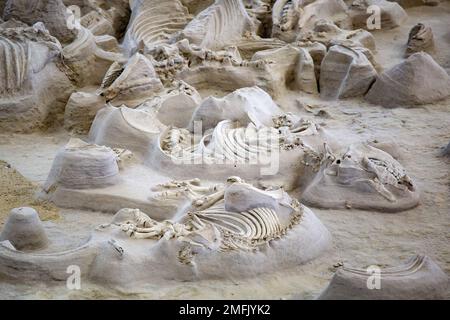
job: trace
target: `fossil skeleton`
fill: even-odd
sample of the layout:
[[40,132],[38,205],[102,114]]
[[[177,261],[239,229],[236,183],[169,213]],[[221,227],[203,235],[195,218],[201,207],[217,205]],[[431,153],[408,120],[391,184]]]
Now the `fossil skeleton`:
[[[245,183],[239,177],[230,177],[227,182],[229,187],[212,186],[207,188],[198,186],[199,181],[173,182],[162,187],[188,193],[192,200],[192,210],[188,212],[186,216],[181,223],[175,223],[171,221],[157,222],[138,210],[133,210],[133,219],[121,224],[121,229],[131,237],[138,239],[159,239],[163,237],[167,239],[175,238],[188,242],[194,246],[201,246],[205,245],[196,241],[197,236],[202,236],[215,234],[214,240],[219,241],[220,245],[215,245],[210,238],[206,244],[210,247],[215,246],[219,251],[240,250],[251,251],[271,241],[283,237],[292,227],[300,222],[302,214],[302,210],[299,203],[280,190],[265,191],[259,190]],[[241,192],[245,190],[256,195],[255,204],[247,204],[249,209],[245,211],[238,211],[227,209],[227,201],[231,201],[227,195],[231,188],[235,188]],[[257,203],[260,196],[265,197],[278,204],[269,207],[263,202]],[[276,209],[278,205],[282,206],[284,211],[288,210],[288,218],[281,218]],[[164,191],[163,196],[167,197],[168,193]],[[206,192],[210,195],[202,195]],[[250,198],[245,201],[253,200]]]

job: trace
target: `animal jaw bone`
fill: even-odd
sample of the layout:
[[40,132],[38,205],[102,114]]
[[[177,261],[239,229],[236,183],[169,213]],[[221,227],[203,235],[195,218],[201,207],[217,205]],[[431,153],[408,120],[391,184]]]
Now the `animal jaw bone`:
[[272,38],[279,38],[284,41],[291,42],[295,38],[295,34],[298,30],[298,23],[302,10],[300,7],[300,1],[296,0],[277,0],[273,6],[272,15]]
[[380,150],[365,144],[357,144],[351,146],[340,156],[331,155],[330,159],[334,162],[327,161],[319,175],[303,195],[303,200],[307,203],[317,206],[330,208],[351,207],[363,209],[371,209],[390,212],[402,211],[417,205],[419,201],[418,193],[411,179],[400,164],[388,154]]
[[[329,170],[329,174],[340,176],[340,172],[343,172],[342,182],[347,184],[352,182],[347,179],[352,178],[346,170],[358,170],[363,169],[358,175],[357,181],[372,181],[377,187],[377,191],[382,190],[382,195],[392,202],[396,201],[396,197],[383,186],[387,185],[405,191],[415,191],[414,187],[411,180],[406,174],[405,170],[400,164],[387,154],[381,151],[372,152],[377,149],[369,146],[365,146],[367,155],[360,155],[361,150],[356,150],[352,147],[339,159],[335,161],[336,165],[332,165]],[[359,167],[361,169],[355,169]]]

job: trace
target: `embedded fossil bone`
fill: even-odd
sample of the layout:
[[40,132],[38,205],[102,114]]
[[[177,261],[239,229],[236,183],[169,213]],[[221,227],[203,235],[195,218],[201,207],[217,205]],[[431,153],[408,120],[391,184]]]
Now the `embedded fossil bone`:
[[[294,69],[297,61],[289,62],[284,61],[280,58],[269,60],[259,57],[256,53],[250,60],[242,59],[239,48],[233,46],[229,46],[221,50],[214,51],[189,44],[188,40],[184,39],[173,45],[157,45],[152,49],[146,51],[146,55],[151,56],[152,62],[165,85],[170,85],[177,80],[181,80],[196,88],[198,90],[214,87],[231,92],[244,87],[259,86],[270,94],[274,96],[281,94],[285,84],[279,82],[279,74],[285,71],[277,72],[277,66],[282,70],[289,69]],[[305,48],[310,52],[318,48]],[[248,39],[255,39],[251,37]]]
[[[69,96],[72,85],[64,69],[61,65],[61,45],[57,39],[51,36],[42,24],[37,24],[32,27],[24,27],[0,28],[0,111],[0,128],[11,132],[32,131],[44,126],[47,119],[62,112],[63,106],[62,100]],[[47,94],[51,87],[52,95]]]
[[130,18],[130,2],[125,0],[107,0],[109,1],[101,0],[62,0],[68,9],[73,9],[76,5],[75,9],[80,9],[80,24],[91,31],[94,35],[102,35],[109,34],[120,39],[122,37]]
[[126,215],[130,215],[130,210],[133,216],[132,219],[128,220],[124,223],[123,222],[119,224],[122,231],[126,233],[129,236],[135,239],[153,239],[158,240],[164,237],[168,240],[174,237],[178,238],[187,235],[189,231],[185,225],[168,221],[158,222],[152,219],[139,210],[133,210],[125,209],[118,212],[114,220],[118,220],[118,216],[120,217]]
[[345,29],[349,29],[348,27],[350,23],[347,11],[348,11],[347,6],[344,1],[340,0],[316,0],[311,3],[304,6],[302,13],[298,22],[299,30],[303,32],[315,28],[315,23],[321,20],[325,20],[335,24]]
[[152,114],[143,110],[133,109],[123,106],[117,108],[109,105],[98,111],[89,133],[89,139],[95,144],[127,149],[145,156],[151,147],[152,141],[157,139],[158,136],[166,127]]
[[137,160],[134,153],[129,150],[124,149],[120,148],[113,148],[112,150],[114,151],[117,156],[117,163],[120,171],[121,170],[122,170],[133,164],[137,162],[136,160]]
[[301,216],[300,210],[292,216],[289,226],[283,227],[281,224],[276,213],[273,209],[262,207],[255,208],[245,212],[235,213],[224,210],[222,206],[224,204],[219,202],[217,205],[201,212],[196,212],[191,214],[192,224],[194,224],[198,230],[201,230],[210,224],[217,229],[223,238],[221,245],[219,250],[224,251],[237,250],[235,249],[246,250],[254,250],[265,243],[281,237],[291,228],[300,222]]
[[164,92],[139,107],[140,110],[153,110],[156,112],[156,116],[160,122],[166,125],[182,128],[188,127],[191,119],[195,111],[200,105],[202,102],[202,98],[196,89],[183,81],[174,81],[171,87]]
[[403,167],[387,153],[368,145],[358,144],[351,146],[339,156],[335,156],[335,161],[330,165],[325,166],[314,182],[308,188],[303,196],[303,201],[311,205],[328,208],[340,208],[349,207],[370,210],[376,210],[390,212],[404,211],[419,204],[419,196],[415,186]]
[[431,27],[425,25],[421,23],[419,23],[412,28],[409,34],[406,51],[406,55],[407,57],[417,52],[421,52],[422,51],[430,53],[433,52],[435,44],[434,43],[434,38],[433,33]]
[[[287,206],[283,206],[283,212],[258,207],[258,198],[245,200],[255,208],[245,213],[223,211],[223,200],[215,203],[208,209],[190,214],[186,212],[180,220],[159,222],[155,221],[139,210],[129,209],[120,210],[110,224],[102,225],[95,229],[88,241],[76,248],[60,252],[42,254],[26,253],[11,248],[5,245],[0,245],[0,274],[11,279],[20,275],[22,279],[48,281],[57,281],[65,279],[68,265],[76,265],[81,268],[83,279],[98,283],[105,283],[118,289],[126,287],[137,288],[142,281],[149,283],[166,279],[189,280],[214,279],[232,279],[253,276],[303,264],[320,255],[330,247],[331,239],[329,232],[311,211],[286,195]],[[237,183],[239,188],[253,188],[245,184]],[[22,266],[20,270],[10,267],[18,264]],[[131,238],[119,235],[126,231]],[[271,196],[275,204],[281,199]],[[148,239],[145,241],[138,241],[134,239]]]
[[[446,181],[445,167],[449,151],[445,111],[449,89],[446,22],[450,14],[448,1],[428,0],[35,0],[0,0],[0,13],[7,2],[6,14],[0,18],[0,159],[0,191],[0,225],[12,202],[49,211],[60,208],[61,220],[41,224],[34,209],[14,210],[0,236],[0,288],[4,279],[8,290],[0,290],[0,297],[50,297],[131,296],[138,292],[153,297],[236,294],[242,296],[249,292],[256,297],[310,297],[318,291],[317,280],[329,273],[328,265],[352,256],[363,265],[378,249],[384,257],[390,248],[403,254],[413,245],[445,263]],[[389,292],[368,292],[368,297],[440,297],[445,279],[439,270],[420,257],[413,265],[383,271]],[[345,268],[351,276],[335,277],[327,293],[343,297],[366,296],[364,271]],[[332,210],[319,211],[339,238],[335,251],[308,266],[301,266],[330,249],[330,232],[301,201]],[[60,288],[69,278],[81,281],[83,290],[71,293]],[[436,5],[440,7],[408,9],[408,25],[402,25],[407,13],[395,3]],[[348,211],[352,208],[385,212],[411,211],[397,217]],[[401,40],[416,21],[424,22],[411,29],[404,61]],[[370,102],[401,107],[390,111],[362,102],[364,94]],[[415,178],[424,191],[424,207],[412,208],[420,203]],[[367,231],[382,231],[377,236],[354,245],[354,238],[368,239]],[[54,156],[51,172],[42,186],[42,169],[47,169]],[[165,288],[189,282],[182,292]],[[72,138],[64,148],[57,150],[66,140],[79,135],[87,142]],[[427,103],[426,107],[406,110],[402,107]],[[262,288],[258,280],[261,275],[267,278]],[[435,62],[423,52],[433,52]],[[70,277],[70,269],[81,276]],[[40,290],[29,290],[35,283]],[[111,221],[106,215],[117,213]]]
[[[257,127],[251,126],[248,128],[235,128],[232,121],[225,120],[220,122],[215,129],[211,137],[211,141],[207,144],[205,143],[209,136],[204,137],[198,146],[194,146],[193,149],[189,148],[187,150],[182,148],[182,154],[191,150],[195,152],[193,154],[187,153],[188,157],[195,156],[199,152],[204,152],[218,159],[223,158],[224,161],[246,161],[255,160],[259,153],[266,152],[270,154],[271,151],[278,150],[279,135],[277,130],[270,128],[263,128],[258,131]],[[177,145],[171,145],[166,142],[163,146],[167,152],[173,153],[178,150],[173,148]],[[252,144],[253,142],[253,147],[245,147],[245,143]],[[261,141],[249,140],[253,138],[262,140]],[[173,142],[179,143],[177,140]]]
[[283,84],[278,83],[276,77],[272,74],[273,68],[268,67],[271,62],[263,59],[258,59],[244,60],[240,57],[239,52],[236,47],[228,47],[223,50],[215,51],[188,46],[188,42],[180,41],[178,44],[182,52],[188,56],[190,68],[184,68],[177,74],[176,78],[184,81],[199,90],[206,88],[216,88],[230,92],[246,87],[258,86],[274,97],[280,95]]
[[[21,274],[24,279],[61,279],[68,265],[78,265],[82,270],[85,278],[95,282],[100,281],[119,288],[127,284],[135,285],[143,279],[151,281],[169,278],[181,280],[244,277],[304,263],[323,253],[330,245],[330,236],[327,230],[308,208],[302,206],[281,189],[260,190],[244,182],[239,177],[230,177],[226,185],[215,188],[204,188],[198,180],[170,183],[162,187],[179,189],[187,186],[203,199],[205,193],[210,195],[206,201],[194,211],[188,206],[176,220],[160,222],[152,219],[140,210],[132,209],[122,209],[116,214],[111,223],[97,227],[88,241],[77,248],[62,252],[42,254],[28,254],[4,245],[0,245],[0,274],[10,277],[16,277],[18,270],[10,267],[13,263],[22,263]],[[135,271],[131,277],[118,277],[113,275],[126,274],[132,265]],[[235,261],[253,261],[248,264],[236,264]],[[127,234],[130,238],[120,237],[119,232]],[[219,269],[211,269],[220,260]],[[191,200],[197,204],[198,195]],[[149,239],[146,241],[138,241],[134,239]]]
[[126,63],[115,62],[109,69],[104,78],[100,91],[107,101],[119,105],[125,103],[130,106],[135,106],[154,96],[154,94],[162,90],[163,86],[151,62],[143,54],[137,53]]
[[240,38],[248,31],[251,31],[254,27],[253,23],[244,8],[241,0],[216,0],[215,3],[197,15],[185,28],[181,33],[181,37],[189,39],[190,43],[197,45],[203,48],[216,49],[220,49],[231,42]]
[[428,299],[443,299],[448,289],[449,283],[448,277],[433,260],[426,256],[416,256],[400,266],[381,269],[379,275],[381,281],[379,289],[372,290],[367,286],[370,281],[371,272],[363,269],[357,269],[344,266],[338,269],[327,288],[321,294],[318,299],[325,300],[346,299],[344,300],[356,299],[369,300],[378,299],[386,300],[397,299],[419,300]]
[[412,55],[404,61],[381,74],[377,78],[375,82],[365,97],[369,102],[387,107],[419,105],[439,101],[449,96],[450,92],[450,77],[444,69],[438,64],[434,60],[431,56],[424,52],[420,52]]
[[64,66],[70,71],[71,80],[75,82],[79,87],[93,85],[99,85],[103,78],[103,76],[108,69],[111,63],[122,60],[122,55],[118,53],[106,51],[100,48],[97,42],[97,38],[88,29],[81,27],[78,32],[78,34],[74,41],[63,48],[62,54]]
[[151,196],[152,200],[155,200],[160,203],[172,203],[179,208],[192,208],[196,210],[201,210],[202,208],[206,208],[217,202],[218,200],[223,199],[224,193],[224,186],[220,184],[206,185],[202,184],[201,179],[191,179],[193,180],[179,181],[172,181],[158,185],[151,190],[156,193]]
[[305,30],[299,33],[296,40],[305,42],[310,41],[323,43],[327,48],[334,45],[339,44],[351,47],[355,46],[359,47],[363,47],[373,51],[376,47],[375,40],[371,33],[362,29],[350,30],[352,31],[340,28],[330,21],[324,20],[317,20],[315,23],[313,28]]
[[[37,73],[44,69],[46,63],[50,60],[58,55],[62,49],[60,43],[43,30],[39,29],[38,26],[31,28],[19,28],[11,29],[9,28],[1,30],[0,39],[0,43],[2,51],[2,82],[1,92],[5,94],[18,92],[25,86],[25,82],[32,73]],[[31,55],[30,51],[35,49],[37,57],[39,50],[48,55],[36,61],[31,61]],[[36,43],[34,48],[30,42]],[[12,69],[15,66],[15,70]]]
[[272,76],[274,84],[278,84],[277,91],[281,92],[286,88],[294,90],[301,90],[310,93],[318,93],[314,61],[309,52],[309,48],[297,47],[292,45],[288,45],[280,48],[270,49],[257,52],[252,58],[252,61],[270,61],[265,67]]
[[85,1],[85,5],[82,9],[82,13],[83,15],[80,22],[82,26],[89,29],[94,35],[110,35],[119,38],[121,38],[127,26],[130,16],[129,1],[117,0],[111,1]]
[[266,37],[270,36],[272,27],[272,10],[273,0],[244,0],[243,3],[247,12],[253,21],[256,27],[256,34],[262,37]]
[[243,125],[253,122],[258,127],[272,125],[272,118],[280,115],[284,112],[277,106],[269,95],[261,89],[256,86],[251,88],[242,88],[220,99],[214,97],[210,97],[204,100],[201,105],[197,108],[193,114],[189,128],[193,133],[195,122],[201,122],[202,128],[205,131],[209,129],[213,129],[218,123],[224,120],[238,121]]
[[38,22],[43,22],[53,36],[63,43],[70,43],[76,37],[77,31],[76,29],[71,30],[68,26],[67,21],[68,16],[66,8],[61,0],[10,0],[6,2],[4,16],[6,20],[13,18],[18,19],[30,25],[32,25]]
[[169,42],[174,36],[184,28],[189,21],[188,9],[178,0],[163,1],[157,0],[145,0],[143,1],[132,1],[131,5],[132,15],[124,41],[125,47],[129,52],[133,52],[138,48],[143,45],[150,48],[159,43]]
[[302,10],[300,6],[301,1],[297,0],[278,0],[273,4],[272,17],[272,38],[279,38],[284,41],[291,42],[295,39],[295,35],[298,30],[298,23]]
[[345,29],[349,25],[349,21],[347,13],[347,5],[341,0],[323,0],[311,1],[289,0],[279,0],[275,2],[273,9],[273,28],[272,37],[281,39],[287,42],[293,42],[299,33],[303,34],[314,29],[317,21],[325,20],[333,24],[337,24]]
[[337,99],[365,95],[368,91],[370,87],[375,80],[377,73],[374,67],[366,56],[361,48],[352,48],[336,45],[330,48],[321,65],[320,81],[321,97],[328,99]]

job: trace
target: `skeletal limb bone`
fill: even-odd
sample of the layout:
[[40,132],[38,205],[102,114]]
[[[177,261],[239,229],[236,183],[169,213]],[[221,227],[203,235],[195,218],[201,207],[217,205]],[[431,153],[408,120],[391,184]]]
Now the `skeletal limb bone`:
[[188,234],[186,226],[181,224],[175,223],[167,220],[162,222],[158,222],[152,219],[147,215],[139,210],[133,210],[134,219],[125,222],[119,225],[124,232],[129,236],[135,239],[153,239],[157,240],[163,237],[169,239],[183,236]]
[[[224,198],[225,186],[220,184],[209,186],[201,186],[201,179],[193,179],[192,180],[182,181],[173,181],[156,186],[152,191],[161,191],[155,198],[164,199],[176,199],[183,195],[192,201],[192,204],[195,209],[199,211],[212,206],[213,205]],[[230,184],[237,182],[244,182],[240,177],[231,177],[227,179],[227,183]]]
[[205,186],[201,186],[201,179],[191,179],[193,180],[181,181],[173,181],[163,184],[156,186],[152,191],[159,192],[156,198],[161,199],[176,199],[183,195],[194,202],[200,199],[205,197],[205,195],[211,195],[219,190],[224,187],[220,185],[215,185],[207,187]]

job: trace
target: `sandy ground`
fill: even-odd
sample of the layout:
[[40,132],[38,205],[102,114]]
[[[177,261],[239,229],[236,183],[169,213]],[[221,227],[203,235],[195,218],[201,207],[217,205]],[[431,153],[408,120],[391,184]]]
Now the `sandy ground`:
[[[342,143],[362,141],[396,142],[400,161],[421,190],[421,205],[404,213],[389,214],[356,210],[313,210],[330,231],[334,239],[333,249],[309,264],[252,279],[229,281],[205,281],[194,283],[169,283],[165,286],[150,284],[144,293],[119,292],[83,282],[81,291],[68,291],[65,286],[48,286],[44,284],[20,285],[0,280],[0,298],[77,299],[105,298],[184,299],[313,299],[326,287],[337,265],[343,262],[356,267],[364,267],[374,264],[385,266],[398,265],[415,254],[426,254],[436,261],[445,272],[450,276],[450,158],[440,157],[440,151],[450,142],[450,99],[436,104],[410,109],[405,108],[389,109],[370,105],[359,99],[331,102],[325,102],[313,97],[291,93],[278,102],[283,107],[312,118],[326,126]],[[407,36],[411,27],[418,22],[429,23],[432,27],[439,47],[435,59],[450,72],[450,2],[444,6],[415,8],[408,10],[409,19],[403,26],[388,32],[375,32],[378,48],[376,59],[382,66],[389,67],[401,61]],[[21,135],[0,135],[0,159],[8,162],[29,180],[38,184],[45,181],[56,151],[68,141],[68,135],[62,132],[47,134]],[[52,250],[74,247],[87,239],[90,230],[99,224],[110,221],[111,215],[92,212],[61,210],[61,219],[45,222],[50,238],[55,240]],[[0,201],[0,217],[5,215],[6,207],[3,195]],[[326,118],[316,114],[321,109],[330,116]],[[298,100],[312,108],[299,107]],[[64,230],[71,230],[70,235]],[[64,235],[64,241],[59,240]]]
[[15,169],[9,164],[3,161],[0,161],[0,227],[5,223],[8,214],[11,209],[24,206],[32,207],[39,212],[41,220],[45,221],[50,220],[55,220],[59,218],[59,209],[50,203],[40,201],[35,199],[35,194],[39,188],[39,184],[31,182],[24,177]]

